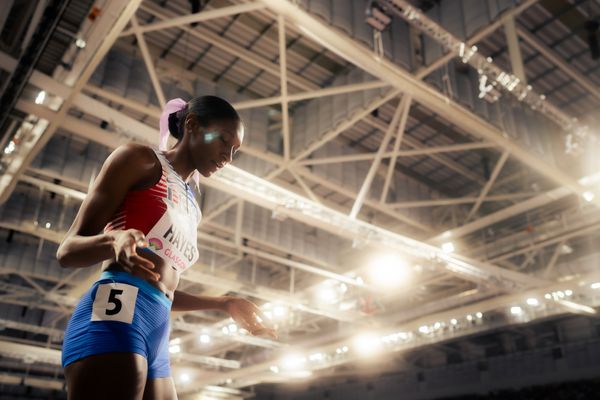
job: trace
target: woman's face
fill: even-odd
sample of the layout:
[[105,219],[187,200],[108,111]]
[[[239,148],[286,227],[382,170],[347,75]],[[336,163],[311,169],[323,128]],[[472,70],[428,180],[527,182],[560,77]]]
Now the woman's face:
[[205,127],[201,126],[196,120],[191,124],[193,133],[190,138],[190,148],[194,164],[199,173],[206,177],[208,177],[218,170],[232,161],[234,155],[238,150],[242,143],[244,134],[243,126],[240,121],[216,121]]

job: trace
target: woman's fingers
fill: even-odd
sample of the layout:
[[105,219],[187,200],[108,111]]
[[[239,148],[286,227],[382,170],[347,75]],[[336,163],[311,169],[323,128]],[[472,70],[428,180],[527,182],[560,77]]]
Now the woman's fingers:
[[148,275],[150,279],[159,281],[161,275],[151,270],[156,269],[152,262],[134,253],[133,254],[127,251],[125,251],[122,257],[119,257],[119,263],[128,269],[131,274],[135,269],[141,269]]

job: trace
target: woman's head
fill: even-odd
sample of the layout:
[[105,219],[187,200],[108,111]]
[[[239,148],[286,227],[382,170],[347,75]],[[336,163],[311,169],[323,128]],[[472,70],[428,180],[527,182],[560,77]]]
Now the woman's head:
[[208,176],[231,161],[234,154],[242,143],[244,135],[244,127],[238,112],[225,100],[215,96],[202,96],[191,99],[183,109],[169,114],[168,119],[169,132],[181,143],[185,143],[190,152],[190,157],[196,169],[204,176]]

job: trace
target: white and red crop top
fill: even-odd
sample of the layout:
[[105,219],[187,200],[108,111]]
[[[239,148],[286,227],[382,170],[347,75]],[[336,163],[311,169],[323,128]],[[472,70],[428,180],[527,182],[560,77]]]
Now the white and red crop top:
[[126,194],[125,199],[103,231],[134,229],[142,231],[146,236],[148,244],[148,249],[158,255],[180,272],[184,271],[195,263],[199,257],[197,245],[197,227],[201,218],[201,212],[193,191],[174,170],[162,152],[154,151],[162,166],[162,176],[156,184],[147,189],[130,191]]

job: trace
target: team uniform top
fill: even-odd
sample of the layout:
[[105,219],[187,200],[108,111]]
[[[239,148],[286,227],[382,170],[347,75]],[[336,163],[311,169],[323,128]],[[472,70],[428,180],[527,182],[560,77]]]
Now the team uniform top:
[[145,234],[148,244],[148,249],[158,255],[180,272],[184,271],[195,263],[199,256],[197,245],[197,227],[201,218],[201,212],[193,192],[189,185],[176,173],[166,158],[164,154],[155,150],[156,155],[162,165],[162,176],[156,184],[147,189],[129,191],[126,195],[124,200],[104,229],[104,233],[113,230],[137,229]]

